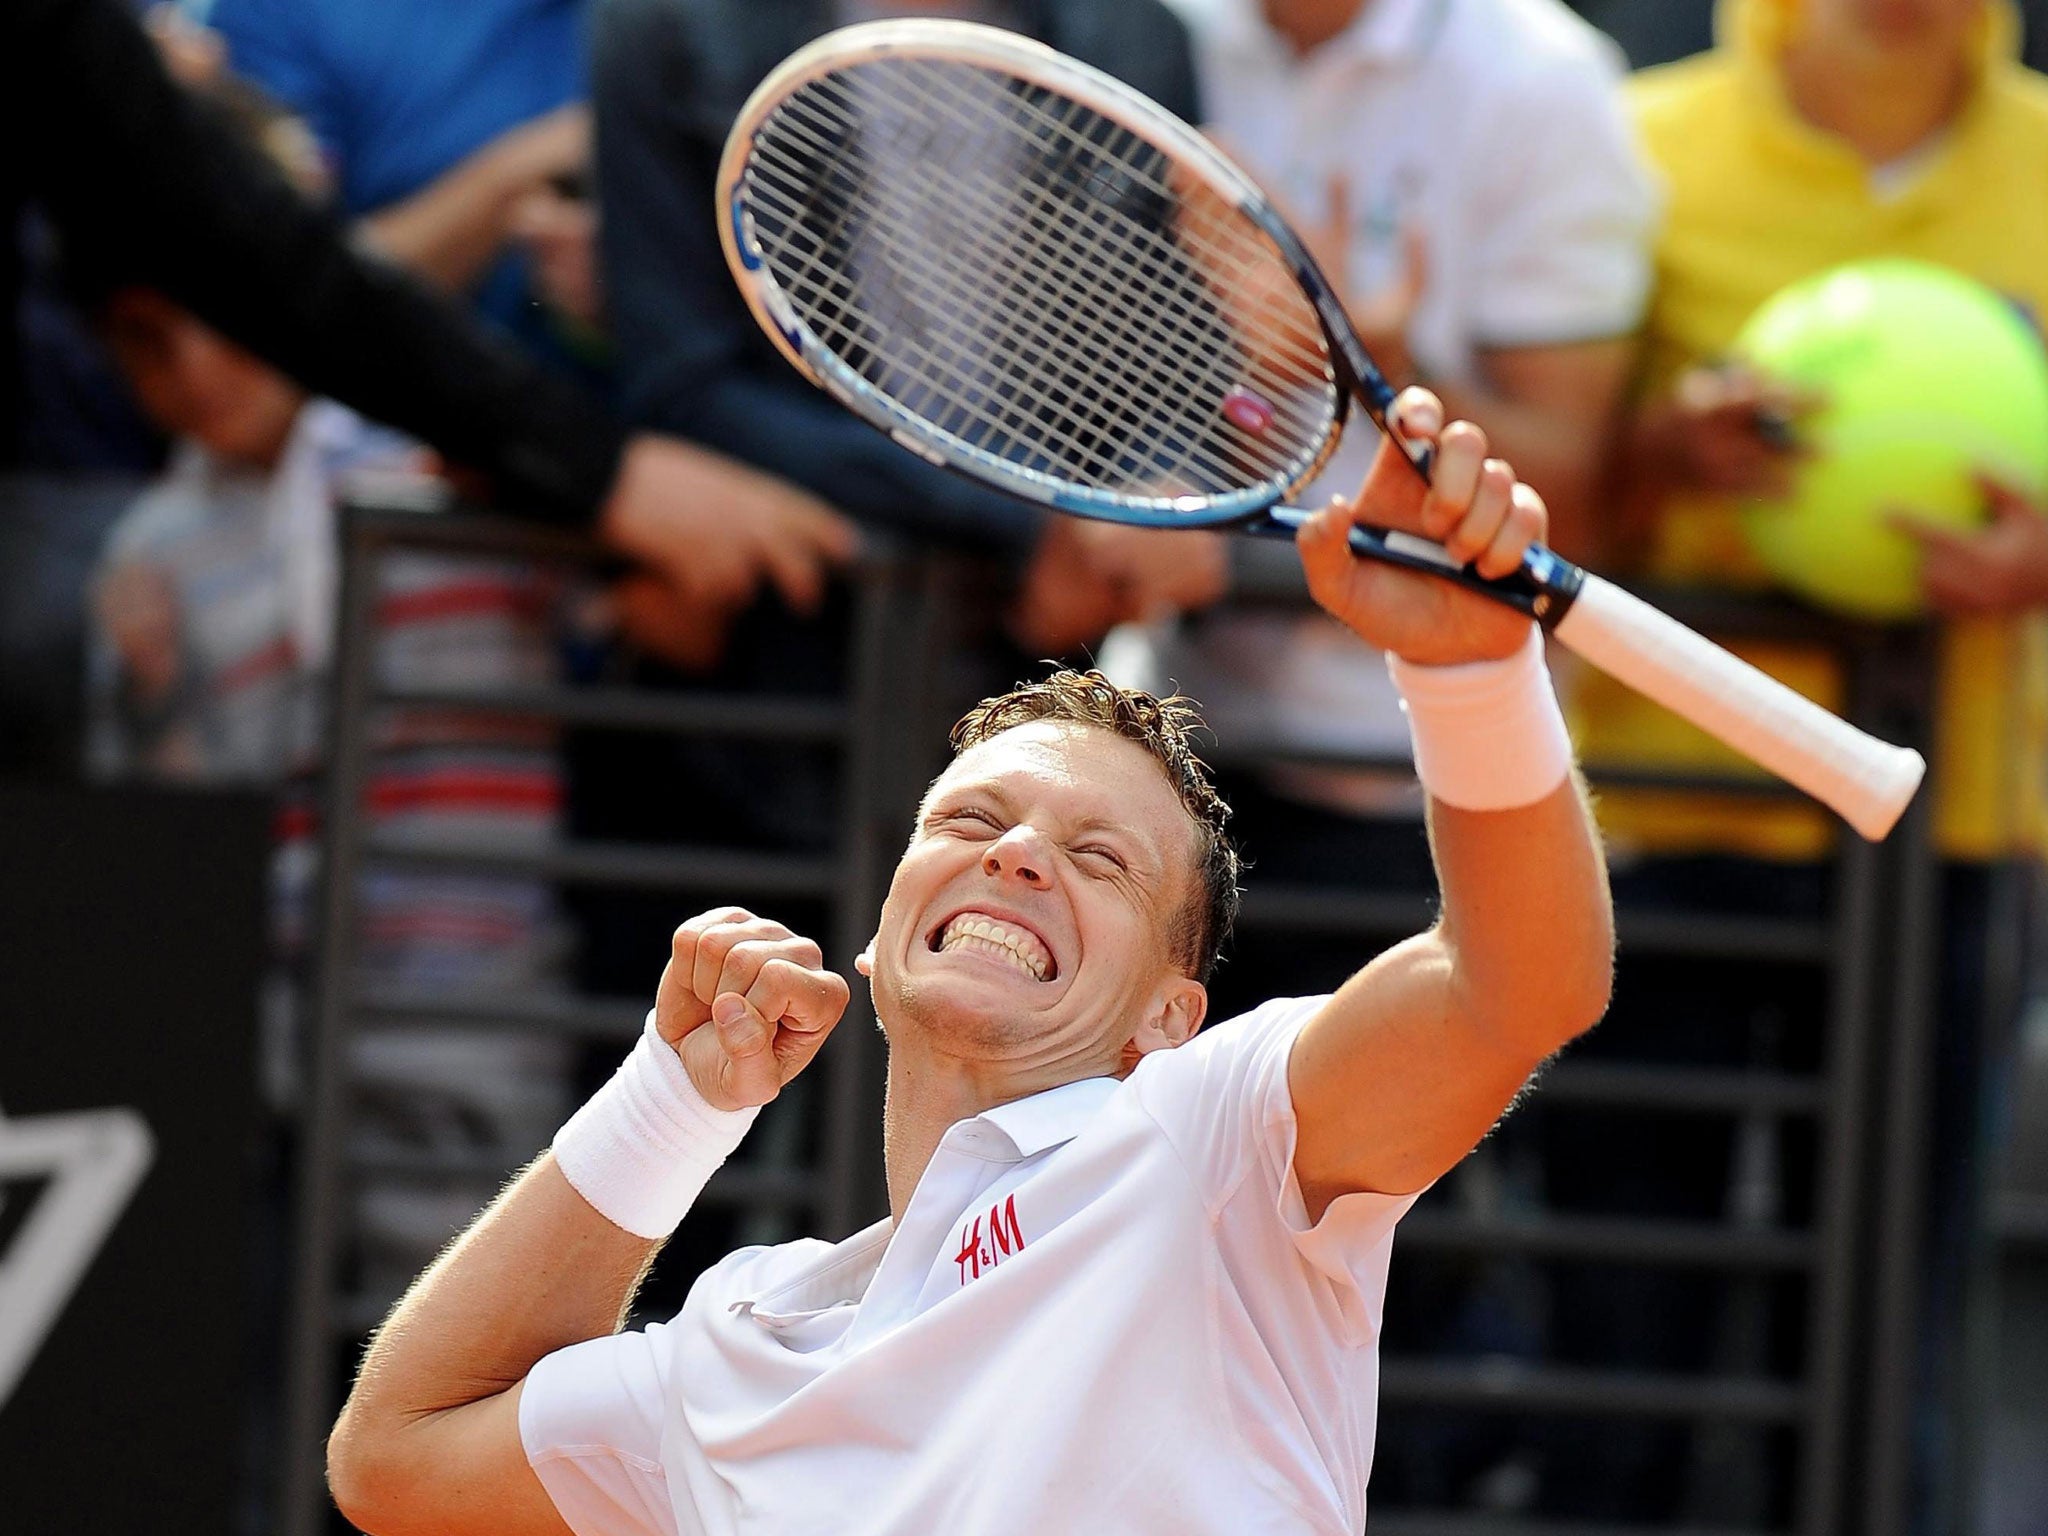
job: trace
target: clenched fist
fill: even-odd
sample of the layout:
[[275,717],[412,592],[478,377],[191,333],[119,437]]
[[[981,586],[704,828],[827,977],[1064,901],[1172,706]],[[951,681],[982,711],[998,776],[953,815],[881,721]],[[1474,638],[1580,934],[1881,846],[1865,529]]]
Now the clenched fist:
[[735,1110],[767,1103],[813,1059],[848,1004],[849,984],[824,967],[820,947],[780,924],[738,908],[721,908],[694,917],[674,932],[671,957],[657,990],[656,1029],[673,1046],[699,1093],[716,1109]]

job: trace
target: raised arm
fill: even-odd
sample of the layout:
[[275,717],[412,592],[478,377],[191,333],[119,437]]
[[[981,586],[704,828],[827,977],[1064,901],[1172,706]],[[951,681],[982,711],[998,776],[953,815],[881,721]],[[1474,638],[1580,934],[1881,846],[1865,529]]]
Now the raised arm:
[[128,8],[114,0],[25,0],[0,18],[0,71],[18,124],[34,124],[33,142],[18,159],[19,175],[69,242],[111,266],[114,276],[160,289],[237,342],[314,390],[427,440],[451,459],[488,473],[507,505],[527,515],[580,524],[592,516],[617,474],[625,436],[581,390],[544,374],[442,299],[387,262],[363,258],[329,216],[311,206],[260,154],[173,84]]
[[521,1386],[532,1367],[556,1349],[615,1332],[653,1256],[752,1116],[810,1061],[846,1006],[848,985],[823,967],[817,945],[737,908],[696,917],[677,931],[651,1028],[618,1076],[566,1126],[554,1145],[417,1281],[378,1332],[328,1446],[331,1491],[345,1515],[370,1536],[555,1536],[568,1530],[524,1455],[518,1423]]
[[1289,1061],[1289,1085],[1299,1123],[1294,1167],[1312,1216],[1349,1191],[1413,1192],[1447,1171],[1486,1134],[1538,1066],[1604,1012],[1611,980],[1612,922],[1603,860],[1551,693],[1534,627],[1519,615],[1438,580],[1354,559],[1344,541],[1353,520],[1398,527],[1439,539],[1487,576],[1507,573],[1547,526],[1543,506],[1502,461],[1488,458],[1485,434],[1463,422],[1437,433],[1443,414],[1435,397],[1413,390],[1401,397],[1402,420],[1439,443],[1434,488],[1426,494],[1393,452],[1383,449],[1356,504],[1328,509],[1303,530],[1300,543],[1312,590],[1326,609],[1392,657],[1413,721],[1443,904],[1438,924],[1367,964],[1303,1030]]

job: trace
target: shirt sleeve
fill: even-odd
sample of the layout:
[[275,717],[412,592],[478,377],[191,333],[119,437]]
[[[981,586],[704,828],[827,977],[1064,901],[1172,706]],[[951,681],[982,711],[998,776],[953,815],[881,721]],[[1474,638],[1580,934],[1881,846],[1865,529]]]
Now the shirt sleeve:
[[1329,1000],[1321,997],[1275,1000],[1244,1016],[1214,1026],[1181,1048],[1149,1054],[1132,1079],[1133,1089],[1198,1183],[1215,1219],[1233,1202],[1253,1200],[1268,1219],[1260,1224],[1289,1242],[1320,1286],[1327,1287],[1354,1335],[1363,1340],[1376,1326],[1377,1299],[1384,1282],[1388,1239],[1420,1192],[1401,1196],[1357,1191],[1332,1201],[1319,1220],[1311,1223],[1293,1166],[1297,1127],[1288,1081],[1288,1063],[1299,1031]]
[[523,1451],[561,1516],[577,1536],[677,1536],[678,1528],[660,1458],[665,1396],[661,1365],[664,1324],[580,1343],[544,1357],[527,1375],[518,1408]]
[[1597,52],[1548,57],[1497,98],[1492,124],[1478,129],[1485,145],[1484,173],[1475,180],[1476,212],[1469,225],[1474,243],[1474,335],[1482,348],[1551,345],[1624,336],[1636,328],[1646,304],[1657,197],[1621,100],[1617,65]]

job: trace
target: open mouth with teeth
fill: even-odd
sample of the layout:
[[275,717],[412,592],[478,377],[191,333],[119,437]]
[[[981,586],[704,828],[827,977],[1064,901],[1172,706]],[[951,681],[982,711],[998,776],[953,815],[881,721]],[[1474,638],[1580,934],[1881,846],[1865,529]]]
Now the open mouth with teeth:
[[1016,923],[1007,922],[976,911],[963,912],[938,925],[928,937],[928,948],[934,953],[968,951],[1011,964],[1040,983],[1056,979],[1058,966],[1049,948],[1036,934]]

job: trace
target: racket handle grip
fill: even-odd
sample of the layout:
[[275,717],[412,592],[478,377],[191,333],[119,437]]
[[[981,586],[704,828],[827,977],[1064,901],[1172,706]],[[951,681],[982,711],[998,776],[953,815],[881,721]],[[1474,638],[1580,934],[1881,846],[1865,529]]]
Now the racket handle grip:
[[1552,631],[1563,644],[1595,666],[1671,710],[1833,808],[1853,829],[1872,842],[1883,838],[1897,822],[1923,778],[1926,765],[1919,752],[1887,744],[1863,732],[1616,585],[1588,573],[1579,595]]

